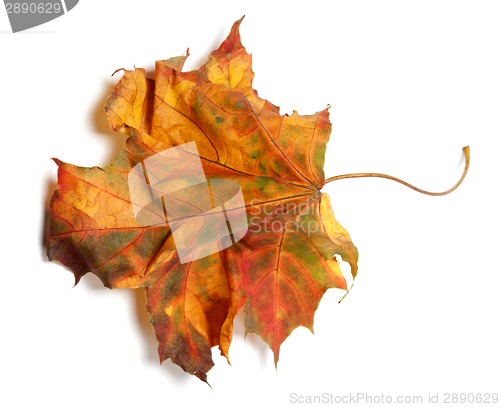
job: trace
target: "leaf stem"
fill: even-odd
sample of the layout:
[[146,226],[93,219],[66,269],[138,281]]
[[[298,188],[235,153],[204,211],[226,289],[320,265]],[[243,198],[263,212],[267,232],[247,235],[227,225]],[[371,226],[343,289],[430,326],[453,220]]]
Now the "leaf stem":
[[407,182],[393,176],[388,175],[379,173],[356,173],[339,175],[331,177],[326,180],[325,184],[342,179],[357,178],[375,177],[388,179],[397,182],[406,186],[420,193],[433,196],[441,196],[446,195],[452,192],[459,187],[465,178],[468,171],[469,166],[470,162],[470,151],[469,146],[464,146],[463,151],[465,158],[465,166],[461,177],[455,185],[449,189],[445,191],[441,192],[430,192],[419,188],[412,185]]

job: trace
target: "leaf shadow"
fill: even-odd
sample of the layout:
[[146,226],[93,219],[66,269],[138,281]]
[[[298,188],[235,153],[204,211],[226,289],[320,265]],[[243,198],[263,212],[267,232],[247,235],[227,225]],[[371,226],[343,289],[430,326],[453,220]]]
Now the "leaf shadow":
[[52,178],[47,176],[45,179],[45,199],[44,197],[42,212],[43,210],[43,220],[41,223],[40,237],[41,249],[41,255],[42,261],[47,262],[49,261],[46,253],[47,251],[48,238],[49,218],[49,213],[50,201],[53,194],[57,188],[57,182]]
[[189,58],[187,58],[185,66],[183,70],[184,71],[196,70],[208,62],[207,55],[209,55],[212,51],[217,49],[227,36],[227,27],[219,27],[217,31],[214,35],[212,41],[206,45],[205,49],[195,50],[192,54],[190,49]]
[[[110,146],[108,155],[103,162],[106,164],[113,160],[119,155],[123,148],[127,137],[125,134],[115,132],[109,127],[103,107],[114,88],[116,82],[105,82],[103,86],[103,92],[97,100],[89,118],[92,128],[98,137],[105,137]],[[57,183],[53,176],[47,176],[45,180],[45,195],[43,203],[43,218],[41,230],[41,252],[42,261],[49,261],[46,252],[47,252],[49,219],[49,215],[50,201],[53,194],[57,188]]]
[[128,134],[113,131],[110,127],[105,113],[103,109],[109,97],[113,92],[115,86],[119,78],[115,80],[111,81],[107,81],[103,83],[103,92],[100,97],[96,100],[95,107],[91,112],[89,116],[90,123],[95,135],[98,137],[103,138],[110,147],[108,154],[103,161],[105,165],[114,160],[118,157],[124,147]]
[[242,341],[246,346],[250,346],[257,355],[259,360],[261,369],[266,369],[268,366],[272,357],[272,351],[262,338],[253,332],[246,332],[245,323],[246,314],[244,307],[234,319],[233,332],[233,340]]

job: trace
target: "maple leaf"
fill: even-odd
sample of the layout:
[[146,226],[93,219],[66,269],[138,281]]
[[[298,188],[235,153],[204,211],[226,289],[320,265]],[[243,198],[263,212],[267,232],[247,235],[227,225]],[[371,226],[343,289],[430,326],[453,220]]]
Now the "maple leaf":
[[[113,130],[130,129],[131,133],[120,156],[104,168],[83,168],[56,160],[58,167],[58,187],[51,200],[48,247],[48,257],[71,268],[77,282],[88,272],[96,274],[108,288],[146,288],[148,310],[159,345],[160,361],[170,359],[188,372],[206,382],[206,374],[213,365],[210,348],[218,346],[227,359],[235,316],[244,308],[246,330],[262,337],[273,351],[277,364],[281,344],[297,326],[305,326],[312,331],[314,314],[325,291],[330,288],[347,289],[336,255],[350,264],[352,276],[356,275],[358,253],[347,232],[334,217],[328,196],[320,191],[325,183],[323,168],[325,152],[331,129],[327,109],[312,115],[280,115],[279,108],[258,96],[252,85],[251,57],[241,44],[239,32],[240,19],[234,24],[228,37],[197,71],[182,72],[185,56],[156,62],[155,80],[149,79],[144,69],[125,70],[104,108]],[[229,180],[238,184],[244,197],[248,228],[246,235],[225,249],[189,262],[183,262],[178,253],[171,222],[144,225],[138,221],[132,202],[129,177],[134,168],[162,151],[195,142],[206,178]],[[196,201],[186,203],[201,213],[205,212]]]

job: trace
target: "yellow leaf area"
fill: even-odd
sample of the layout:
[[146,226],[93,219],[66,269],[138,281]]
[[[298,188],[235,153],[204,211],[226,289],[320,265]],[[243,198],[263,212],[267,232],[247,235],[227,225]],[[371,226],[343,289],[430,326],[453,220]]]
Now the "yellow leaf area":
[[[323,168],[326,146],[331,129],[327,109],[312,115],[280,115],[279,108],[261,98],[252,87],[253,74],[251,57],[241,44],[239,32],[240,20],[234,24],[228,37],[197,71],[182,72],[185,56],[156,62],[155,80],[147,78],[144,69],[125,70],[104,108],[113,130],[131,130],[126,145],[119,158],[103,168],[78,167],[58,160],[58,187],[51,200],[48,247],[48,256],[71,269],[77,281],[88,272],[94,273],[109,288],[131,288],[146,287],[147,306],[158,342],[160,361],[170,359],[186,371],[205,381],[212,366],[211,347],[218,346],[227,359],[232,336],[234,318],[244,308],[246,331],[258,334],[269,345],[278,361],[280,345],[297,326],[304,326],[312,330],[315,311],[324,292],[330,288],[346,289],[346,283],[335,257],[339,256],[350,264],[352,275],[356,275],[358,253],[347,232],[334,218],[328,196],[320,191],[325,182]],[[169,222],[145,226],[137,221],[132,208],[128,177],[132,168],[164,150],[191,142],[195,142],[206,177],[235,181],[240,185],[246,208],[248,230],[244,237],[224,250],[186,263],[180,261]]]

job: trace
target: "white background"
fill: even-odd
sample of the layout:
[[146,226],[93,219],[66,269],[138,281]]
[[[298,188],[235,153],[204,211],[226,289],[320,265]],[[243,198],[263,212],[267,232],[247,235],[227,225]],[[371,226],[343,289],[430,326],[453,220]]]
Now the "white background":
[[[365,393],[372,395],[424,395],[451,392],[500,392],[500,278],[499,253],[500,55],[500,3],[496,1],[238,1],[111,1],[84,0],[63,17],[24,33],[10,34],[6,14],[0,14],[1,222],[1,291],[0,404],[7,406],[63,406],[290,405],[291,393],[302,395]],[[315,317],[315,335],[301,327],[283,345],[277,371],[270,350],[255,335],[246,336],[239,316],[229,366],[214,348],[215,367],[208,373],[210,387],[168,362],[160,366],[141,291],[103,289],[96,277],[87,274],[74,289],[72,274],[61,265],[47,262],[44,245],[44,215],[57,178],[52,156],[81,166],[104,165],[117,156],[126,138],[109,131],[101,107],[119,77],[109,76],[116,68],[152,67],[155,60],[191,52],[186,69],[196,69],[226,36],[233,22],[246,14],[241,30],[243,42],[254,57],[255,89],[285,112],[313,113],[330,104],[333,129],[325,166],[327,177],[348,172],[374,171],[392,174],[429,190],[445,190],[456,182],[463,168],[462,146],[471,146],[471,169],[462,187],[447,197],[428,197],[382,179],[342,180],[327,186],[337,218],[350,233],[360,252],[359,275],[349,296],[339,305],[340,291],[327,292]]]

